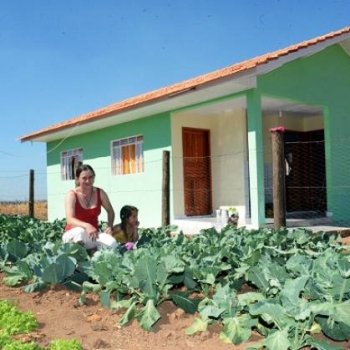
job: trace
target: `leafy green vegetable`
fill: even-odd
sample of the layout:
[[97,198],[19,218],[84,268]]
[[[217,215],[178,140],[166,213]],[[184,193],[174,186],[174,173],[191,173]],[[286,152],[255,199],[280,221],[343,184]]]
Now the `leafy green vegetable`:
[[[29,333],[38,328],[38,322],[31,311],[25,312],[20,311],[8,301],[0,300],[0,348],[4,350],[45,350],[43,349],[33,342],[26,343],[18,340],[14,340],[10,337],[17,334]],[[51,342],[50,346],[47,350],[81,350],[82,348],[81,344],[76,340],[65,340],[59,339]]]
[[259,331],[265,338],[258,346],[269,349],[301,349],[309,346],[325,350],[338,348],[327,343],[315,340],[313,336],[316,331],[321,331],[335,341],[350,340],[350,249],[342,246],[338,235],[315,234],[305,229],[288,230],[284,228],[279,230],[268,229],[250,230],[228,226],[217,232],[214,228],[202,231],[189,240],[182,234],[171,237],[172,227],[140,230],[140,239],[135,250],[127,251],[123,248],[99,250],[90,258],[83,247],[73,244],[62,244],[61,237],[64,222],[46,223],[19,217],[5,217],[0,215],[0,270],[6,274],[4,282],[11,286],[23,284],[27,293],[59,283],[81,291],[80,302],[84,303],[88,292],[99,293],[101,302],[106,308],[124,310],[119,324],[124,325],[136,318],[142,327],[150,332],[160,316],[156,307],[166,300],[170,300],[188,313],[200,313],[185,333],[192,334],[206,330],[210,324],[218,323],[222,326],[221,341],[239,344],[248,340],[253,329]]
[[9,302],[0,300],[0,326],[1,332],[8,335],[24,333],[28,333],[34,330],[39,326],[36,319],[32,312],[30,311],[23,313],[19,311],[12,305]]
[[49,350],[80,350],[82,349],[82,345],[76,340],[75,339],[71,340],[65,340],[59,339],[51,342],[50,345]]

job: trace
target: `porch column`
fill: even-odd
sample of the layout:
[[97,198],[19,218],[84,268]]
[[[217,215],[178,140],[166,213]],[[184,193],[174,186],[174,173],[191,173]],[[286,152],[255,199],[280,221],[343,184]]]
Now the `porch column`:
[[261,101],[260,93],[256,89],[248,91],[247,96],[247,120],[248,142],[249,170],[250,196],[251,225],[255,228],[258,228],[265,223],[265,206],[264,183],[264,163],[263,140],[262,120]]

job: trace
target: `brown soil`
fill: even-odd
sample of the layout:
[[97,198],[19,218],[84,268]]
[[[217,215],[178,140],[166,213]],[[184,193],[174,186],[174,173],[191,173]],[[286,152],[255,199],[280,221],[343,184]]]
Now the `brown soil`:
[[[209,330],[198,335],[190,336],[185,334],[185,329],[193,323],[194,315],[186,314],[172,303],[167,301],[159,305],[158,309],[162,317],[154,326],[154,332],[147,332],[140,327],[136,320],[121,328],[117,322],[123,314],[106,309],[100,304],[98,295],[88,295],[86,305],[79,306],[77,302],[80,294],[73,292],[60,285],[53,286],[44,291],[28,294],[24,293],[22,289],[7,287],[1,282],[4,275],[0,274],[0,299],[9,300],[22,311],[32,310],[39,323],[39,327],[37,331],[29,335],[21,336],[22,340],[33,340],[43,347],[47,347],[50,342],[55,339],[77,339],[83,346],[84,350],[110,349],[117,350],[176,350],[189,349],[212,350],[244,350],[248,344],[238,346],[223,343],[219,338],[221,328],[218,324],[210,326]],[[250,344],[259,339],[258,335],[254,335]]]
[[[190,349],[211,350],[243,350],[262,339],[258,334],[253,334],[250,341],[238,346],[223,343],[218,337],[221,330],[221,325],[211,325],[207,331],[193,336],[185,335],[185,329],[193,323],[194,317],[199,316],[186,314],[171,302],[166,301],[157,308],[162,317],[154,326],[154,332],[144,331],[135,320],[122,328],[118,322],[122,314],[117,312],[113,312],[103,307],[99,301],[99,297],[95,294],[88,295],[86,305],[78,305],[79,293],[74,292],[60,285],[52,286],[43,291],[30,294],[25,294],[21,288],[13,288],[5,286],[1,281],[4,275],[0,273],[0,299],[9,301],[19,309],[23,311],[32,311],[39,322],[38,330],[28,335],[21,335],[17,337],[23,341],[35,341],[40,347],[47,347],[53,339],[77,339],[83,346],[83,350],[100,350],[104,349],[119,350],[186,350]],[[344,349],[350,349],[350,342],[332,342],[319,333],[316,337]]]
[[[22,311],[32,310],[39,323],[39,327],[37,331],[25,336],[20,336],[21,340],[28,341],[32,340],[46,348],[53,339],[77,339],[83,346],[84,350],[108,349],[115,350],[185,350],[189,349],[212,350],[243,350],[248,346],[257,342],[260,338],[258,334],[253,334],[251,341],[237,346],[230,344],[225,344],[218,338],[221,328],[218,324],[210,326],[208,331],[192,336],[185,335],[185,329],[193,323],[194,315],[186,314],[170,302],[165,302],[157,308],[162,317],[154,326],[154,332],[144,331],[135,320],[121,328],[118,322],[123,314],[105,309],[100,303],[97,295],[92,294],[88,295],[86,305],[78,305],[79,294],[71,291],[59,285],[52,286],[44,291],[30,294],[25,294],[21,288],[13,288],[5,286],[2,282],[3,274],[0,273],[0,299],[10,301]],[[350,349],[350,341],[340,343],[332,342],[327,339],[327,341],[344,349]],[[24,206],[10,207],[12,214],[22,214],[18,212]],[[350,237],[343,237],[343,244],[350,245]],[[10,214],[4,212],[5,206],[1,205],[0,214]],[[319,337],[325,340],[325,336],[319,335]],[[44,213],[46,204],[42,208]]]

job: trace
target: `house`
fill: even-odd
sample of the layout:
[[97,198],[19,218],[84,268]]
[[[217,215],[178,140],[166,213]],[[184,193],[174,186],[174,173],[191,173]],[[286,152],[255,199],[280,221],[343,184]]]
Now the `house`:
[[[350,26],[346,28],[185,81],[119,102],[21,137],[20,141],[46,142],[47,148],[48,220],[64,217],[64,196],[74,185],[74,168],[79,161],[92,165],[97,173],[96,184],[106,190],[116,211],[125,203],[136,205],[140,210],[140,219],[142,227],[156,227],[161,225],[162,192],[162,151],[170,151],[170,222],[189,217],[200,218],[213,215],[218,208],[233,206],[239,211],[240,225],[261,226],[266,222],[266,210],[272,204],[272,161],[270,129],[277,126],[286,127],[285,142],[287,186],[287,211],[306,211],[331,216],[335,224],[350,223],[349,138],[350,116]],[[307,155],[306,160],[297,155],[296,142],[316,143],[316,148],[302,147],[302,154]]]

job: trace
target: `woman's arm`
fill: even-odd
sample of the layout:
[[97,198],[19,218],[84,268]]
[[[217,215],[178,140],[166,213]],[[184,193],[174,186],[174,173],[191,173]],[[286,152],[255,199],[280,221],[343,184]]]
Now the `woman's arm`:
[[75,217],[75,209],[76,197],[74,191],[70,191],[66,194],[65,201],[65,212],[66,216],[67,224],[74,227],[76,226],[80,226],[80,220],[77,220]]
[[136,225],[135,225],[133,234],[132,239],[132,240],[134,243],[138,241],[139,240],[139,236],[138,231],[139,222],[137,221]]
[[100,192],[102,204],[103,208],[106,210],[108,219],[108,224],[109,228],[112,228],[113,226],[114,221],[115,217],[115,213],[111,203],[108,196],[104,190],[100,189]]

